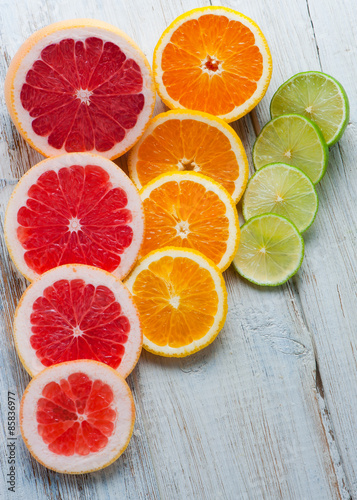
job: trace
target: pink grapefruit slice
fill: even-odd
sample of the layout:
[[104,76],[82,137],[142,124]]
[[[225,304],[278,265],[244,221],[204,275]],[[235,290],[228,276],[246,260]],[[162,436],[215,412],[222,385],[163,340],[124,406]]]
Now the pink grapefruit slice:
[[139,358],[143,341],[138,311],[130,293],[120,280],[111,274],[100,269],[80,264],[68,265],[53,268],[38,278],[27,288],[20,301],[15,312],[14,327],[15,344],[20,358],[25,368],[31,376],[36,375],[45,368],[54,364],[79,359],[91,359],[105,363],[115,369],[125,378],[133,369]]
[[86,264],[101,268],[114,274],[121,279],[129,272],[135,262],[143,240],[144,218],[141,200],[137,189],[127,175],[110,160],[90,153],[73,153],[44,160],[30,169],[20,180],[13,193],[8,204],[5,220],[5,238],[11,256],[19,271],[30,281],[52,268],[66,264]]
[[64,473],[77,474],[95,471],[111,464],[124,452],[131,438],[135,419],[135,409],[131,392],[125,381],[116,371],[104,364],[90,360],[79,360],[59,364],[48,368],[32,379],[25,391],[20,406],[20,427],[25,444],[35,459],[47,468]]
[[19,132],[33,147],[45,156],[53,156],[69,152],[94,152],[112,159],[121,155],[133,145],[143,133],[152,114],[155,101],[154,85],[149,63],[140,49],[126,34],[110,24],[90,19],[75,19],[52,24],[36,32],[24,42],[11,62],[5,81],[5,94],[8,110]]

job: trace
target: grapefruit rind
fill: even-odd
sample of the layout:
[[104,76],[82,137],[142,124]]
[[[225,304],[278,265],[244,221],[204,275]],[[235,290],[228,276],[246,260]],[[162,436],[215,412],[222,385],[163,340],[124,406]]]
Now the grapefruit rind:
[[[41,137],[34,132],[31,125],[31,120],[27,112],[23,109],[20,99],[20,92],[26,76],[32,65],[39,57],[42,49],[51,43],[55,43],[66,37],[74,39],[84,39],[88,36],[95,36],[119,45],[124,53],[138,64],[141,70],[143,79],[143,87],[142,92],[145,98],[145,105],[143,111],[139,114],[137,124],[131,129],[127,131],[125,139],[110,150],[100,154],[95,150],[91,151],[111,159],[115,159],[128,151],[144,132],[147,125],[153,113],[155,104],[155,86],[151,68],[145,55],[133,40],[124,32],[112,25],[102,21],[91,19],[72,19],[51,24],[35,32],[26,40],[12,59],[5,80],[5,101],[11,117],[17,129],[22,136],[33,148],[46,157],[62,155],[66,152],[63,148],[57,149],[49,145],[46,137]],[[73,30],[81,30],[77,37]]]
[[99,166],[107,172],[113,185],[124,189],[128,198],[127,208],[133,213],[132,222],[127,224],[133,228],[133,241],[121,255],[121,262],[119,266],[113,273],[120,279],[127,275],[135,264],[138,255],[143,242],[144,228],[144,216],[142,203],[138,191],[128,176],[111,161],[101,156],[90,153],[68,153],[63,155],[46,159],[40,162],[28,170],[20,179],[11,196],[6,209],[4,226],[5,240],[9,253],[15,265],[19,271],[30,282],[39,276],[36,272],[29,268],[24,259],[25,251],[17,238],[16,232],[18,227],[17,216],[18,210],[25,205],[28,190],[44,172],[51,170],[58,171],[62,168],[74,165],[85,166],[89,164]]
[[122,309],[122,313],[130,320],[130,332],[127,341],[124,345],[125,353],[117,369],[118,373],[124,378],[128,376],[137,364],[140,356],[143,339],[139,315],[131,294],[123,283],[112,274],[101,269],[80,264],[68,264],[50,270],[33,281],[23,294],[16,309],[14,317],[14,337],[16,350],[24,367],[31,377],[35,376],[46,368],[37,356],[30,342],[31,332],[31,323],[30,316],[33,311],[32,307],[36,299],[43,295],[44,290],[58,280],[68,280],[81,279],[87,284],[91,284],[95,286],[106,286],[113,292]]
[[[227,249],[220,261],[216,264],[221,272],[227,269],[231,263],[238,249],[240,236],[240,229],[237,208],[232,198],[227,191],[222,185],[210,178],[199,173],[190,171],[191,172],[175,172],[161,175],[155,178],[139,191],[143,203],[153,193],[151,192],[167,182],[175,182],[187,181],[196,182],[216,194],[226,207],[226,215],[229,221],[228,230],[229,237],[227,242]],[[139,253],[139,258],[145,256]]]
[[290,278],[294,276],[300,268],[302,264],[304,256],[304,249],[305,247],[303,238],[294,223],[285,217],[274,213],[267,213],[258,215],[251,218],[241,226],[242,235],[252,222],[271,218],[281,220],[288,224],[292,229],[299,243],[300,255],[293,269],[285,273],[285,275],[282,279],[275,281],[269,280],[266,276],[266,280],[258,280],[253,278],[252,276],[245,272],[239,264],[239,258],[238,253],[235,257],[232,264],[238,274],[255,285],[272,287],[281,285],[287,282]]
[[175,109],[160,114],[154,117],[150,122],[146,130],[140,139],[130,151],[128,158],[128,162],[129,176],[140,190],[143,186],[139,179],[136,167],[138,156],[140,146],[147,137],[152,134],[156,127],[167,121],[176,119],[181,120],[196,120],[218,129],[224,134],[231,144],[231,148],[235,155],[239,166],[239,175],[235,182],[235,187],[234,191],[231,195],[235,203],[238,203],[243,194],[247,184],[249,172],[249,167],[247,157],[242,143],[240,139],[233,129],[222,119],[211,114],[195,110]]
[[[62,473],[73,474],[81,474],[99,470],[112,464],[126,449],[132,436],[135,419],[135,408],[133,398],[129,387],[125,381],[115,370],[100,362],[89,360],[76,360],[55,365],[46,369],[31,380],[23,395],[20,406],[20,428],[23,439],[32,456],[40,463],[49,469]],[[66,456],[58,455],[50,451],[39,434],[37,428],[36,409],[37,401],[41,396],[43,388],[50,382],[59,381],[75,372],[82,372],[93,380],[97,378],[109,384],[114,394],[114,399],[112,405],[118,416],[115,429],[106,447],[98,452],[89,454],[85,456],[80,455]]]
[[196,250],[183,248],[171,247],[164,247],[164,248],[152,251],[139,261],[137,265],[126,280],[125,283],[130,291],[132,292],[135,281],[137,277],[142,271],[147,269],[149,265],[163,257],[169,256],[174,258],[181,257],[188,258],[199,264],[203,268],[209,271],[214,282],[216,291],[219,299],[218,309],[213,324],[205,336],[200,339],[179,348],[173,348],[169,346],[159,346],[145,336],[145,328],[143,324],[143,345],[144,349],[154,354],[166,357],[184,357],[193,354],[207,346],[213,342],[224,325],[228,311],[227,292],[224,279],[220,270],[211,260]]
[[194,9],[187,12],[176,18],[165,30],[161,36],[154,50],[153,63],[153,70],[156,87],[157,92],[164,103],[171,109],[177,108],[186,109],[179,101],[172,99],[168,93],[162,80],[162,73],[161,64],[162,54],[166,46],[169,42],[174,31],[185,22],[192,19],[197,19],[203,15],[208,14],[213,14],[222,15],[240,22],[249,28],[253,33],[255,37],[255,42],[263,56],[264,63],[263,70],[263,74],[258,83],[257,88],[253,95],[241,105],[236,107],[228,114],[218,116],[227,122],[232,122],[244,116],[256,106],[264,96],[270,83],[272,72],[272,59],[269,47],[265,37],[259,27],[253,20],[241,13],[223,6],[208,6]]

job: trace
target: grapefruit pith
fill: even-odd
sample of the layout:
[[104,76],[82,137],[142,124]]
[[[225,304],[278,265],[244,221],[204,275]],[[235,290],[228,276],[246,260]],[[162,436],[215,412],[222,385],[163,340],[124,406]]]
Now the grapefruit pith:
[[16,266],[27,279],[31,280],[52,268],[66,264],[86,264],[101,268],[122,278],[128,273],[135,262],[143,240],[144,220],[142,205],[138,191],[126,174],[108,159],[88,153],[72,153],[45,160],[34,166],[21,178],[12,195],[8,204],[5,220],[5,237],[10,254]]
[[21,401],[20,412],[20,422],[21,432],[26,445],[35,459],[48,468],[59,472],[76,474],[94,471],[110,465],[123,453],[129,443],[135,420],[135,409],[130,389],[123,378],[114,370],[106,365],[90,360],[82,360],[63,363],[48,368],[32,379],[25,391]]
[[10,64],[5,83],[5,94],[8,110],[18,130],[31,146],[47,157],[67,152],[90,151],[112,159],[121,155],[131,147],[142,134],[152,114],[155,101],[155,91],[149,63],[139,48],[126,34],[110,24],[90,19],[75,19],[52,24],[36,32],[24,42]]
[[142,335],[138,312],[131,295],[125,286],[111,274],[97,268],[78,264],[57,267],[45,273],[34,281],[27,289],[21,299],[15,313],[14,328],[15,345],[24,366],[31,376],[36,375],[45,368],[54,364],[77,359],[92,359],[109,365],[125,377],[132,371],[140,355],[142,343]]

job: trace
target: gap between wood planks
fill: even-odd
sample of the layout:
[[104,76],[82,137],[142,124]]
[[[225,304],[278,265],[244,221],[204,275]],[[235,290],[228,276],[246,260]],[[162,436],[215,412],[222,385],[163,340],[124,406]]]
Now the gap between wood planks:
[[[303,314],[300,315],[307,331],[309,332],[312,341],[314,360],[315,358],[316,374],[315,379],[316,385],[317,401],[321,418],[321,423],[323,427],[329,449],[332,462],[334,466],[340,492],[342,500],[352,500],[352,497],[347,487],[347,481],[340,454],[337,443],[335,439],[334,432],[329,410],[325,399],[323,383],[320,374],[316,351],[316,347],[313,335],[311,333],[308,327]],[[261,127],[255,107],[249,114],[256,138],[259,135]],[[302,304],[299,299],[299,306],[300,312],[303,312]],[[314,30],[307,1],[307,6],[312,26],[313,32]],[[318,54],[320,53],[317,45],[316,36],[315,41]],[[290,292],[294,292],[292,288]],[[321,72],[322,70],[320,61],[320,63]]]

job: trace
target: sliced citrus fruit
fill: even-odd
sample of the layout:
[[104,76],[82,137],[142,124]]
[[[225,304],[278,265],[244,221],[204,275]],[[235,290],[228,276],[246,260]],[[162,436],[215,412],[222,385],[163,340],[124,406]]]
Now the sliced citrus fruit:
[[71,153],[42,161],[33,167],[21,178],[12,195],[8,204],[5,220],[5,238],[11,256],[18,269],[30,281],[49,269],[68,263],[80,263],[102,268],[121,278],[127,274],[135,262],[143,240],[144,224],[143,208],[138,191],[127,175],[110,160],[90,153]]
[[244,148],[239,138],[232,128],[222,120],[212,115],[196,111],[174,110],[156,116],[150,123],[148,128],[140,140],[130,152],[128,163],[130,176],[139,189],[159,175],[167,172],[176,171],[192,170],[211,177],[225,187],[237,204],[244,191],[248,177],[248,163]]
[[112,25],[97,20],[85,19],[75,19],[52,24],[36,32],[22,45],[10,64],[5,83],[5,94],[8,110],[19,132],[33,147],[45,156],[52,156],[70,152],[90,151],[111,158],[119,157],[132,146],[143,132],[152,114],[155,100],[154,85],[148,60],[134,42],[124,33]]
[[298,168],[281,163],[274,163],[266,166],[257,171],[250,179],[243,198],[243,205],[242,207],[243,215],[246,221],[255,216],[267,213],[269,212],[284,216],[293,222],[301,233],[309,228],[314,220],[318,209],[318,198],[315,187],[309,178]]
[[104,364],[91,360],[77,360],[58,364],[46,369],[31,380],[22,397],[20,409],[20,425],[23,438],[28,449],[35,459],[47,468],[63,473],[80,474],[104,468],[112,463],[124,452],[131,438],[135,419],[135,409],[131,392],[125,381],[116,371]]
[[204,175],[194,172],[175,172],[161,175],[146,185],[140,192],[143,203],[145,216],[145,232],[144,241],[140,254],[144,256],[152,251],[165,246],[185,247],[198,250],[213,261],[220,270],[225,270],[230,264],[238,248],[239,238],[240,233],[237,210],[231,197],[221,185]]
[[233,265],[241,276],[258,285],[263,285],[274,286],[282,284],[295,274],[301,265],[304,253],[304,244],[303,239],[294,224],[286,218],[276,214],[269,213],[250,218],[241,228],[241,239],[238,251],[233,261]]
[[272,99],[270,107],[271,117],[274,118],[283,114],[297,113],[306,116],[316,123],[322,132],[328,146],[331,146],[340,139],[348,123],[349,117],[349,104],[347,95],[341,84],[331,76],[317,71],[309,71],[296,74],[279,87]]
[[214,263],[195,250],[172,247],[168,247],[152,252],[142,259],[127,279],[126,284],[131,292],[139,311],[143,329],[144,341],[144,348],[153,353],[169,357],[181,357],[189,355],[203,348],[212,342],[222,328],[227,314],[227,294],[222,274]]
[[259,27],[252,20],[240,13],[225,7],[210,6],[192,10],[178,17],[164,32],[155,48],[153,68],[157,90],[164,103],[171,108],[183,108],[194,109],[216,115],[229,122],[242,117],[255,107],[265,94],[270,81],[272,70],[272,60],[267,42]]
[[15,344],[22,363],[31,376],[36,375],[45,368],[54,364],[79,359],[91,359],[105,363],[115,369],[125,378],[132,370],[139,359],[142,342],[142,335],[139,316],[131,295],[121,281],[113,275],[97,268],[78,264],[68,264],[50,270],[38,278],[27,288],[20,301],[15,312],[14,327]]
[[273,119],[264,126],[255,142],[252,155],[255,168],[258,169],[268,164],[282,162],[300,168],[311,180],[315,184],[319,182],[325,173],[328,162],[329,154],[328,148],[322,134],[317,125],[307,118],[301,115],[295,114],[283,115]]

